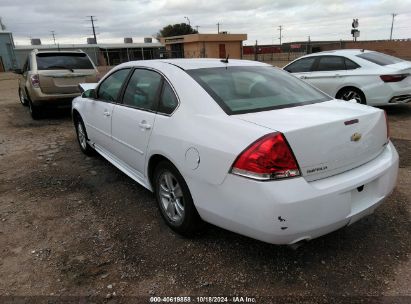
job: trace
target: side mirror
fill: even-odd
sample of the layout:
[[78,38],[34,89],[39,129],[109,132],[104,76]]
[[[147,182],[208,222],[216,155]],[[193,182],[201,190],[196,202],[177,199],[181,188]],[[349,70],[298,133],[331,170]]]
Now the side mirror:
[[96,99],[97,97],[95,89],[88,89],[90,90],[85,90],[87,91],[83,92],[82,96],[83,98],[87,98]]
[[14,69],[14,73],[17,74],[23,75],[21,74],[23,74],[23,70],[21,69]]

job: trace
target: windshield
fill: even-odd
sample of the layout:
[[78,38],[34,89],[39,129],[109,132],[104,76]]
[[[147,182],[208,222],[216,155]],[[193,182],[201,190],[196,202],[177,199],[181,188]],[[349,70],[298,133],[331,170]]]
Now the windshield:
[[67,69],[71,70],[76,69],[94,69],[93,65],[87,55],[83,53],[65,53],[38,53],[36,57],[37,57],[37,66],[38,70],[63,69]]
[[356,56],[371,62],[379,65],[382,66],[399,63],[400,62],[404,60],[399,59],[399,58],[384,54],[377,52],[368,52],[370,53],[365,53],[357,55]]
[[330,100],[330,97],[286,72],[273,67],[236,67],[209,68],[189,70],[186,72],[195,79],[215,100],[227,114],[239,114],[269,110],[280,108],[290,107]]

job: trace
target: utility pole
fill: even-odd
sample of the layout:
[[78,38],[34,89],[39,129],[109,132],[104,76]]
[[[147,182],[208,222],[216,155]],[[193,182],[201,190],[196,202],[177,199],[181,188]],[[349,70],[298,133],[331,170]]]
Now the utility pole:
[[306,54],[307,54],[311,53],[310,48],[311,50],[311,44],[310,46],[311,43],[310,36],[308,36],[308,42],[306,48]]
[[202,27],[198,25],[195,26],[195,27],[198,33],[199,30],[199,27]]
[[54,29],[52,32],[51,30],[51,34],[54,42],[54,45],[56,45],[55,33]]
[[220,30],[219,30],[221,23],[218,22],[217,24],[218,30],[218,35],[220,32]]
[[280,35],[279,39],[280,41],[280,45],[282,45],[282,30],[283,28],[281,24],[278,28],[279,32],[280,30]]
[[90,19],[92,26],[93,33],[94,39],[95,44],[97,44],[96,32],[95,31],[94,21],[98,21],[95,19],[94,20],[95,16],[87,16],[91,18]]
[[393,27],[395,15],[396,16],[398,15],[395,13],[390,14],[392,15],[392,20],[391,29],[390,36],[390,40],[392,40]]
[[191,25],[191,23],[189,18],[185,16],[184,18],[188,21],[188,25],[192,26]]

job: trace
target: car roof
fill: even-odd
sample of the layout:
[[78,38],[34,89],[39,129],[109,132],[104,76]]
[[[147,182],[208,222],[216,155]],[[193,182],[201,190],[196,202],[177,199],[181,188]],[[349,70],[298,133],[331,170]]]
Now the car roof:
[[122,67],[131,66],[151,66],[159,64],[157,63],[170,64],[176,66],[184,70],[198,69],[205,68],[225,67],[232,66],[271,66],[271,65],[255,61],[244,60],[228,59],[228,63],[225,63],[220,59],[202,58],[200,59],[165,59],[132,61],[125,63],[121,65]]
[[333,50],[325,51],[314,53],[304,56],[305,57],[329,55],[342,55],[340,56],[347,55],[352,55],[352,56],[364,53],[368,53],[373,52],[373,51],[362,49],[340,49],[338,50]]

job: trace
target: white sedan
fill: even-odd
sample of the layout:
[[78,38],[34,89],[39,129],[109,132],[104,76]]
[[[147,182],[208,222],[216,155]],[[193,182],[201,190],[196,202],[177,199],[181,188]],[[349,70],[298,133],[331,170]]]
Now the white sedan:
[[346,49],[348,50],[339,50],[316,53],[301,57],[285,66],[283,69],[289,72],[315,86],[324,92],[338,99],[346,100],[355,99],[359,103],[376,106],[406,103],[411,102],[411,62],[381,53],[372,51],[364,50]]
[[238,60],[198,59],[178,59],[128,62],[115,67],[94,87],[84,92],[82,96],[73,100],[72,113],[80,148],[86,154],[95,150],[122,171],[144,187],[154,192],[161,215],[169,226],[178,233],[189,235],[197,231],[204,221],[256,239],[275,244],[290,244],[314,238],[348,225],[369,214],[392,192],[396,182],[398,167],[398,154],[389,139],[386,118],[382,110],[354,103],[337,101],[286,72],[262,63]]

